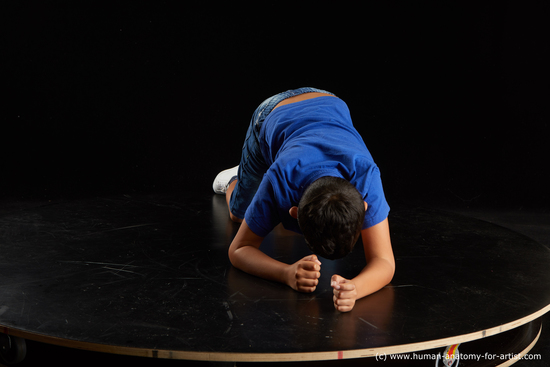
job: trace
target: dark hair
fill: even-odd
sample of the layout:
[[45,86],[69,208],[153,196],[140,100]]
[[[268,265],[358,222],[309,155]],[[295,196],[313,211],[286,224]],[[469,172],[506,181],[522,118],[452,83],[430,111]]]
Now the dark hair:
[[298,222],[309,248],[316,254],[328,259],[335,259],[344,257],[352,250],[359,237],[365,214],[364,201],[357,189],[349,182],[341,178],[327,176],[314,181],[304,192],[298,207]]

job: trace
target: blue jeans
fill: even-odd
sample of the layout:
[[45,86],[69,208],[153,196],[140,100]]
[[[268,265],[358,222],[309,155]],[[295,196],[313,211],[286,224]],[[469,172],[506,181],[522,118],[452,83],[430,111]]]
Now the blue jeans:
[[262,180],[264,174],[269,168],[261,152],[260,148],[259,135],[261,127],[264,121],[278,103],[288,98],[306,93],[315,92],[333,94],[326,91],[314,88],[305,87],[280,93],[267,99],[259,105],[252,116],[243,147],[238,173],[238,180],[230,200],[230,210],[232,214],[239,218],[243,219],[246,211],[254,196]]

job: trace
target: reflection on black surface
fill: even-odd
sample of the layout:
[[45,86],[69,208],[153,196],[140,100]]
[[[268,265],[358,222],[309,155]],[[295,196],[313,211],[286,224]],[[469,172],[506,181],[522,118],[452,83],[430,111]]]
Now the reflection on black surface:
[[[318,348],[325,350],[342,350],[358,348],[358,340],[372,347],[385,345],[390,335],[389,325],[392,319],[394,304],[394,287],[387,287],[372,295],[357,301],[353,310],[348,313],[340,313],[334,309],[332,301],[332,289],[329,284],[319,286],[317,290],[310,294],[298,293],[288,287],[254,277],[232,267],[228,274],[227,292],[229,296],[227,300],[233,318],[231,328],[235,327],[234,335],[239,335],[243,329],[258,331],[257,335],[253,333],[249,343],[253,343],[255,348],[265,349],[284,348],[290,351],[312,351]],[[278,338],[278,335],[287,335],[292,339]],[[268,329],[268,338],[264,335]]]

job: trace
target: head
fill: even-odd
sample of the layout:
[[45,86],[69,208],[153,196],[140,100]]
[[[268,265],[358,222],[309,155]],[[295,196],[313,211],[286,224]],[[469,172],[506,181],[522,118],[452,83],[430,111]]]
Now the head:
[[332,177],[322,177],[311,184],[305,191],[297,207],[291,208],[291,215],[297,218],[300,227],[308,245],[315,254],[330,259],[335,259],[344,257],[352,250],[358,239],[362,226],[366,209],[366,204],[357,189],[350,183],[342,178]]

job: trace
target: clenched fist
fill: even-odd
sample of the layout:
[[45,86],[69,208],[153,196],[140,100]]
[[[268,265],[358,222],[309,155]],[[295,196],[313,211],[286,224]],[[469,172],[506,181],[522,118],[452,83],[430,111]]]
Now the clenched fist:
[[321,264],[316,255],[309,255],[289,266],[287,273],[287,284],[296,291],[307,293],[313,292],[316,288],[320,274],[320,268]]
[[331,285],[333,289],[333,298],[334,306],[338,311],[343,312],[348,312],[352,310],[355,304],[357,297],[356,285],[349,280],[342,277],[338,275],[333,275],[331,279]]

